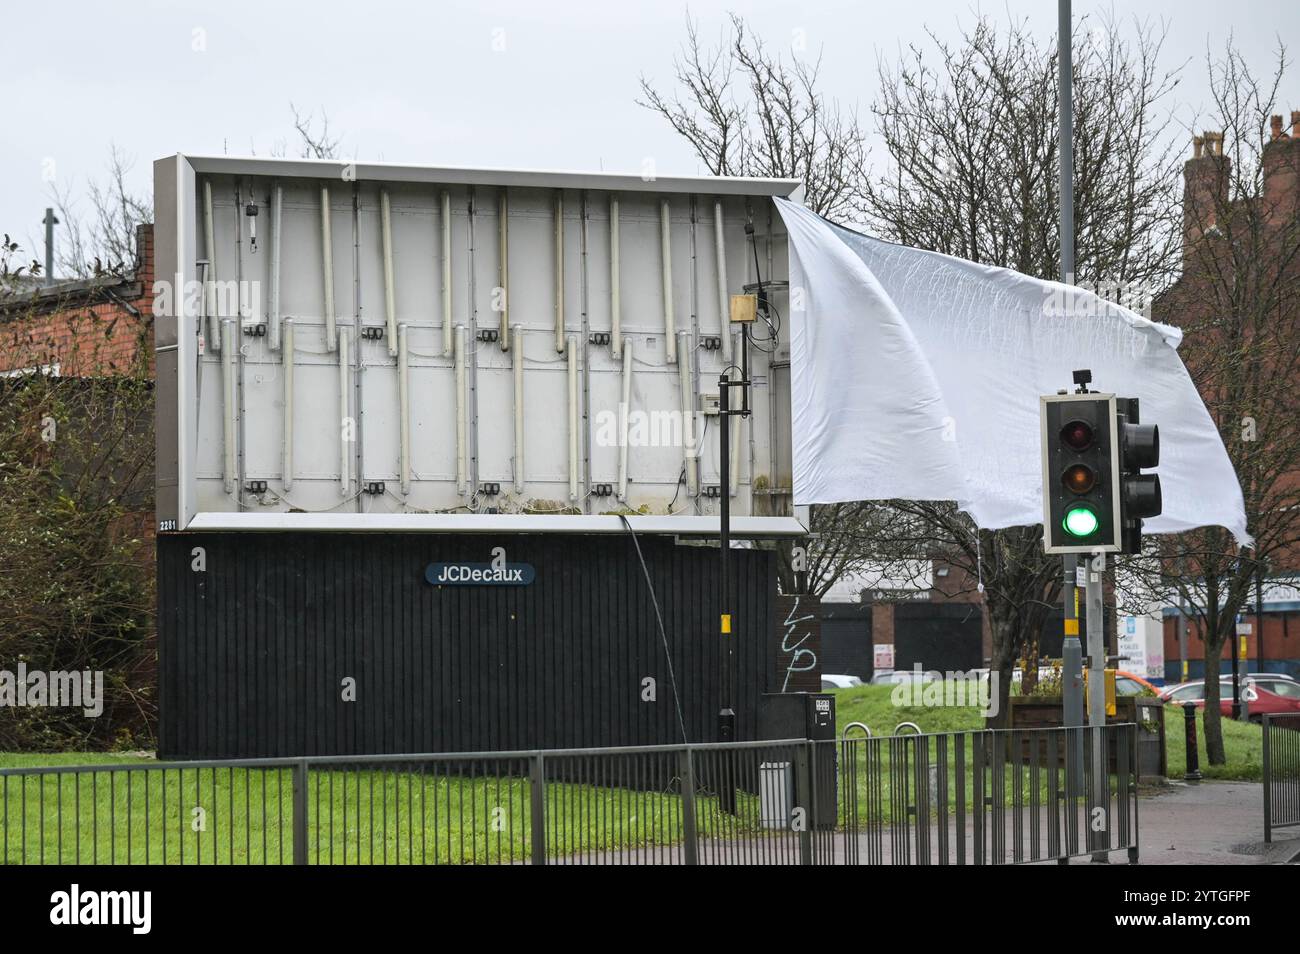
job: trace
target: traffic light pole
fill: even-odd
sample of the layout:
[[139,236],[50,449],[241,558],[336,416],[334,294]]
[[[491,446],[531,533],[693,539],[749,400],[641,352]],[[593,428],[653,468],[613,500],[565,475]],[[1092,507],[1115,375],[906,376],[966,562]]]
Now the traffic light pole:
[[1062,693],[1064,712],[1064,724],[1068,727],[1083,726],[1082,665],[1082,651],[1079,636],[1078,604],[1079,600],[1076,584],[1079,562],[1079,556],[1067,553],[1063,558],[1064,573],[1063,577],[1064,633],[1062,648]]
[[[1063,586],[1064,602],[1064,635],[1062,647],[1062,671],[1061,675],[1063,714],[1063,721],[1066,728],[1066,803],[1069,808],[1067,815],[1067,835],[1073,834],[1068,830],[1077,824],[1077,814],[1074,810],[1078,798],[1082,764],[1081,739],[1083,720],[1082,655],[1079,637],[1078,603],[1079,599],[1076,578],[1080,558],[1075,554],[1063,556],[1064,570]],[[1062,858],[1060,863],[1068,865],[1068,859]]]
[[[1072,21],[1070,0],[1058,0],[1058,70],[1060,245],[1061,282],[1072,285],[1074,278],[1073,149],[1072,59]],[[1078,596],[1075,583],[1078,557],[1070,554],[1063,557],[1064,636],[1062,650],[1062,682],[1063,720],[1067,729],[1083,725],[1081,673],[1081,648],[1078,636]],[[1070,805],[1074,804],[1081,763],[1075,746],[1067,741],[1066,787]]]
[[730,477],[729,468],[730,446],[730,428],[729,373],[724,373],[719,382],[720,436],[719,458],[720,478],[720,564],[722,595],[722,611],[720,617],[720,686],[721,704],[718,716],[718,741],[723,742],[735,741],[735,713],[732,705],[733,627],[732,623],[729,564],[730,536]]
[[[719,377],[719,439],[720,563],[722,598],[719,633],[720,696],[721,700],[718,716],[718,741],[735,742],[736,716],[733,705],[734,681],[734,651],[735,629],[732,613],[731,581],[729,567],[730,533],[730,422],[733,415],[747,417],[751,412],[749,400],[748,328],[742,325],[741,352],[741,380],[732,380],[730,366]],[[729,763],[723,770],[719,806],[722,811],[735,815],[736,807],[735,784]],[[731,387],[740,387],[742,396],[741,407],[732,410],[730,396]]]
[[[1109,782],[1106,771],[1104,739],[1104,728],[1106,724],[1104,672],[1106,661],[1103,594],[1105,563],[1105,554],[1097,554],[1085,562],[1086,576],[1087,637],[1089,660],[1088,700],[1089,724],[1092,737],[1091,761],[1092,767],[1092,786],[1088,817],[1089,839],[1093,846],[1099,848],[1109,843],[1109,820],[1107,816]],[[1107,851],[1097,850],[1092,853],[1092,862],[1108,863]]]
[[[751,412],[749,397],[749,337],[747,325],[741,325],[741,380],[733,380],[730,366],[719,376],[719,437],[720,563],[722,595],[722,610],[720,616],[720,687],[721,703],[718,715],[718,741],[734,742],[736,717],[733,705],[734,634],[729,569],[730,531],[730,422],[732,416],[748,417]],[[742,406],[732,409],[729,390],[734,387],[740,388]]]

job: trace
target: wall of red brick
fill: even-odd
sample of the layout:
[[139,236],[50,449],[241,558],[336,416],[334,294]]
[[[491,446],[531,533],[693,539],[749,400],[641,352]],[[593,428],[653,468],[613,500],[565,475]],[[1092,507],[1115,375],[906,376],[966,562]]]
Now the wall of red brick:
[[0,371],[57,366],[63,376],[100,376],[154,374],[152,315],[154,262],[152,225],[143,225],[137,231],[138,262],[134,274],[118,280],[107,280],[84,287],[69,284],[65,293],[54,296],[46,295],[9,301],[0,311]]
[[[1265,612],[1262,625],[1263,658],[1266,662],[1279,663],[1286,661],[1293,664],[1290,668],[1300,669],[1300,612]],[[1260,656],[1261,625],[1257,616],[1248,612],[1243,620],[1251,626],[1251,633],[1246,636],[1246,659],[1251,670],[1256,669]],[[1202,636],[1203,630],[1195,618],[1188,618],[1187,656],[1189,660],[1199,661],[1205,659],[1205,646]],[[1177,619],[1171,616],[1163,620],[1165,660],[1175,662],[1180,659]],[[1239,647],[1240,637],[1235,636],[1225,642],[1219,658],[1230,662],[1232,652]]]

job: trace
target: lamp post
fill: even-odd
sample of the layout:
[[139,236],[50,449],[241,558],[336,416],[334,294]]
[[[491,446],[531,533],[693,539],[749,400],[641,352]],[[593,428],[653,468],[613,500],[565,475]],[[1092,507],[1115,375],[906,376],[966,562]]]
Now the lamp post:
[[[719,442],[720,558],[722,601],[720,620],[720,690],[721,702],[718,718],[718,741],[726,742],[735,741],[734,683],[734,628],[729,561],[730,538],[730,421],[732,416],[748,417],[750,413],[748,352],[749,348],[748,324],[742,324],[741,380],[732,380],[730,366],[719,376],[719,408],[720,430]],[[739,408],[731,408],[730,390],[733,386],[741,389],[742,401]]]

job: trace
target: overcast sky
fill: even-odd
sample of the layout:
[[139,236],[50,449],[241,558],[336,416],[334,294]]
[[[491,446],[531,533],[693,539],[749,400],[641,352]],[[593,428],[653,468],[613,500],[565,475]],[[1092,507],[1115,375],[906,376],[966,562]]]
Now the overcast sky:
[[[176,152],[268,155],[279,142],[298,154],[289,104],[329,117],[349,156],[409,163],[639,172],[648,157],[662,175],[701,171],[686,146],[655,116],[635,104],[640,74],[668,85],[673,54],[683,37],[687,6],[667,0],[640,0],[410,3],[319,0],[301,4],[235,1],[178,3],[49,1],[8,6],[0,36],[0,66],[3,70],[5,147],[0,153],[0,230],[39,241],[51,174],[78,193],[89,177],[102,174],[112,142],[134,159],[133,186],[150,189],[152,160]],[[949,38],[981,8],[1000,21],[1023,17],[1044,36],[1055,35],[1056,4],[1048,0],[1008,0],[1004,3],[787,0],[780,2],[693,3],[689,9],[707,38],[719,37],[728,8],[744,15],[772,48],[788,49],[795,35],[805,38],[809,55],[822,52],[825,92],[864,111],[876,95],[876,61],[924,38],[926,26]],[[1268,72],[1279,40],[1300,42],[1300,4],[1292,0],[1143,0],[1119,4],[1074,0],[1075,16],[1114,11],[1167,23],[1166,66],[1193,60],[1177,93],[1187,124],[1208,104],[1203,66],[1207,40],[1219,47],[1230,32],[1254,68]],[[1291,70],[1281,109],[1300,108],[1300,73]]]

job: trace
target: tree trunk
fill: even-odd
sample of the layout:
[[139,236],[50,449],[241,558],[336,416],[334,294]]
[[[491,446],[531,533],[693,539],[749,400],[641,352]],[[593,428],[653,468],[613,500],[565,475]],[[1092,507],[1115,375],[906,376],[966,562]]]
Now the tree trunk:
[[1219,674],[1221,654],[1226,635],[1223,631],[1222,622],[1215,613],[1213,629],[1206,637],[1204,650],[1205,668],[1205,702],[1203,720],[1206,754],[1209,765],[1222,765],[1226,763],[1226,753],[1223,739],[1220,706],[1220,681]]
[[1011,685],[1011,673],[1015,659],[1015,649],[1019,632],[1019,618],[1012,608],[1003,609],[990,602],[987,607],[990,619],[991,639],[990,677],[997,674],[996,691],[996,709],[994,713],[986,717],[986,728],[1007,728],[1009,716],[1009,700]]
[[1026,636],[1026,647],[1022,657],[1023,675],[1019,694],[1028,695],[1033,693],[1038,683],[1040,646],[1039,633],[1035,632]]

